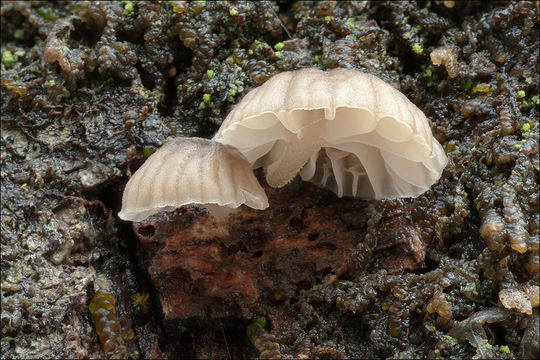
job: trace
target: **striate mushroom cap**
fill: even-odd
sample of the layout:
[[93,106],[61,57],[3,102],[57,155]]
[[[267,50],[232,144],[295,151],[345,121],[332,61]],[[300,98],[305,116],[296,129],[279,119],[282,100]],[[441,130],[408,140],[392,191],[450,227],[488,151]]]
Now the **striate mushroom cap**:
[[249,92],[225,119],[213,139],[235,147],[243,153],[254,168],[261,167],[265,169],[268,185],[279,188],[291,181],[298,172],[304,180],[329,188],[339,196],[355,196],[373,199],[404,197],[415,197],[428,190],[439,178],[447,163],[447,159],[441,146],[432,136],[429,122],[425,115],[398,90],[373,75],[349,69],[335,69],[327,72],[316,69],[306,69],[293,72],[284,72],[273,77],[261,86]]
[[129,180],[123,193],[122,210],[118,215],[122,220],[141,221],[161,210],[169,211],[186,204],[196,203],[205,205],[214,216],[223,217],[232,209],[244,204],[255,209],[263,209],[268,207],[267,197],[254,175],[250,165],[242,154],[234,148],[211,140],[199,138],[177,138],[170,141],[151,155]]

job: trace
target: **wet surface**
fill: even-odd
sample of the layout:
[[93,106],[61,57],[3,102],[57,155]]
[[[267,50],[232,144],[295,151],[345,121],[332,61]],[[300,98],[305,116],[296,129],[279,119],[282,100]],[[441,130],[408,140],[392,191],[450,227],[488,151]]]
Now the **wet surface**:
[[[122,329],[134,329],[134,338],[125,342],[130,358],[172,358],[180,352],[187,357],[247,358],[260,357],[334,358],[429,357],[533,358],[538,352],[538,302],[534,292],[539,282],[540,165],[538,156],[539,110],[539,2],[471,1],[353,2],[223,2],[185,1],[67,2],[3,2],[1,6],[2,74],[1,171],[1,351],[5,358],[103,358],[105,354],[88,308],[97,290],[114,296],[117,317]],[[245,93],[277,73],[307,67],[328,68],[345,67],[370,72],[398,88],[429,117],[434,134],[450,160],[439,182],[417,199],[373,202],[338,197],[297,179],[282,190],[266,189],[272,206],[264,212],[243,209],[226,223],[216,223],[202,207],[187,207],[133,226],[116,218],[123,188],[130,174],[171,135],[211,137],[227,113]],[[141,311],[146,293],[148,312]]]

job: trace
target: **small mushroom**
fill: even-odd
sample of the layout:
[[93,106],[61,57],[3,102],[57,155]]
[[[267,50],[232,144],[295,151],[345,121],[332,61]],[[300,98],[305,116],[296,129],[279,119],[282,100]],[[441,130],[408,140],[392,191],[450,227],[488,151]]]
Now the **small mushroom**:
[[259,210],[268,207],[267,197],[254,175],[249,164],[243,155],[233,147],[210,140],[199,138],[177,138],[170,141],[150,156],[128,181],[123,194],[122,209],[118,215],[122,220],[141,221],[161,210],[169,211],[184,205],[193,203],[204,204],[213,215],[222,218],[242,204]]
[[399,91],[375,76],[350,69],[337,69],[326,72],[315,69],[306,69],[298,71],[281,73],[271,78],[263,85],[249,92],[225,119],[215,136],[214,140],[236,147],[243,153],[254,168],[261,167],[265,169],[268,185],[279,188],[291,181],[299,171],[303,179],[329,188],[339,196],[355,196],[375,199],[419,196],[439,179],[447,160],[440,144],[434,139],[426,116]]

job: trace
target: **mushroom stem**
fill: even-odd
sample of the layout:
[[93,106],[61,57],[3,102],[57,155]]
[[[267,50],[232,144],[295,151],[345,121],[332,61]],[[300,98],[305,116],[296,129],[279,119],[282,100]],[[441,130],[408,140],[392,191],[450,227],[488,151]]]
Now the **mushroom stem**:
[[217,219],[217,220],[222,221],[229,217],[228,216],[233,214],[233,213],[237,212],[237,208],[232,208],[227,206],[223,206],[215,204],[205,204],[206,207],[209,213],[213,216]]
[[319,150],[324,145],[325,140],[321,138],[313,139],[307,142],[305,138],[300,139],[296,136],[291,136],[287,142],[283,141],[277,141],[273,149],[268,155],[268,159],[269,164],[265,168],[267,183],[273,187],[282,187],[292,180],[302,167],[307,163],[311,156]]

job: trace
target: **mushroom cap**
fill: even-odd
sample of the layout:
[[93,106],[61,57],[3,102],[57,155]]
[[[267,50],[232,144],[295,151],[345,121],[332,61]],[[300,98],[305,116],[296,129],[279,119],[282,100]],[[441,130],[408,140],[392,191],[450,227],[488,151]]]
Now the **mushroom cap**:
[[266,195],[255,177],[249,164],[243,155],[233,147],[210,140],[199,138],[177,138],[170,141],[151,155],[129,180],[124,191],[122,201],[122,210],[118,214],[121,219],[133,221],[140,221],[161,210],[172,210],[183,205],[194,203],[207,204],[212,210],[221,207],[236,208],[243,204],[256,209],[263,209],[269,206]]
[[225,119],[213,139],[235,147],[243,153],[254,168],[263,166],[268,184],[274,187],[284,186],[300,171],[302,178],[329,188],[339,196],[356,196],[375,199],[418,196],[439,179],[447,160],[440,144],[433,138],[428,120],[424,114],[398,90],[373,75],[349,69],[335,69],[327,72],[316,69],[305,69],[294,72],[283,72],[273,77],[261,86],[249,92]]

